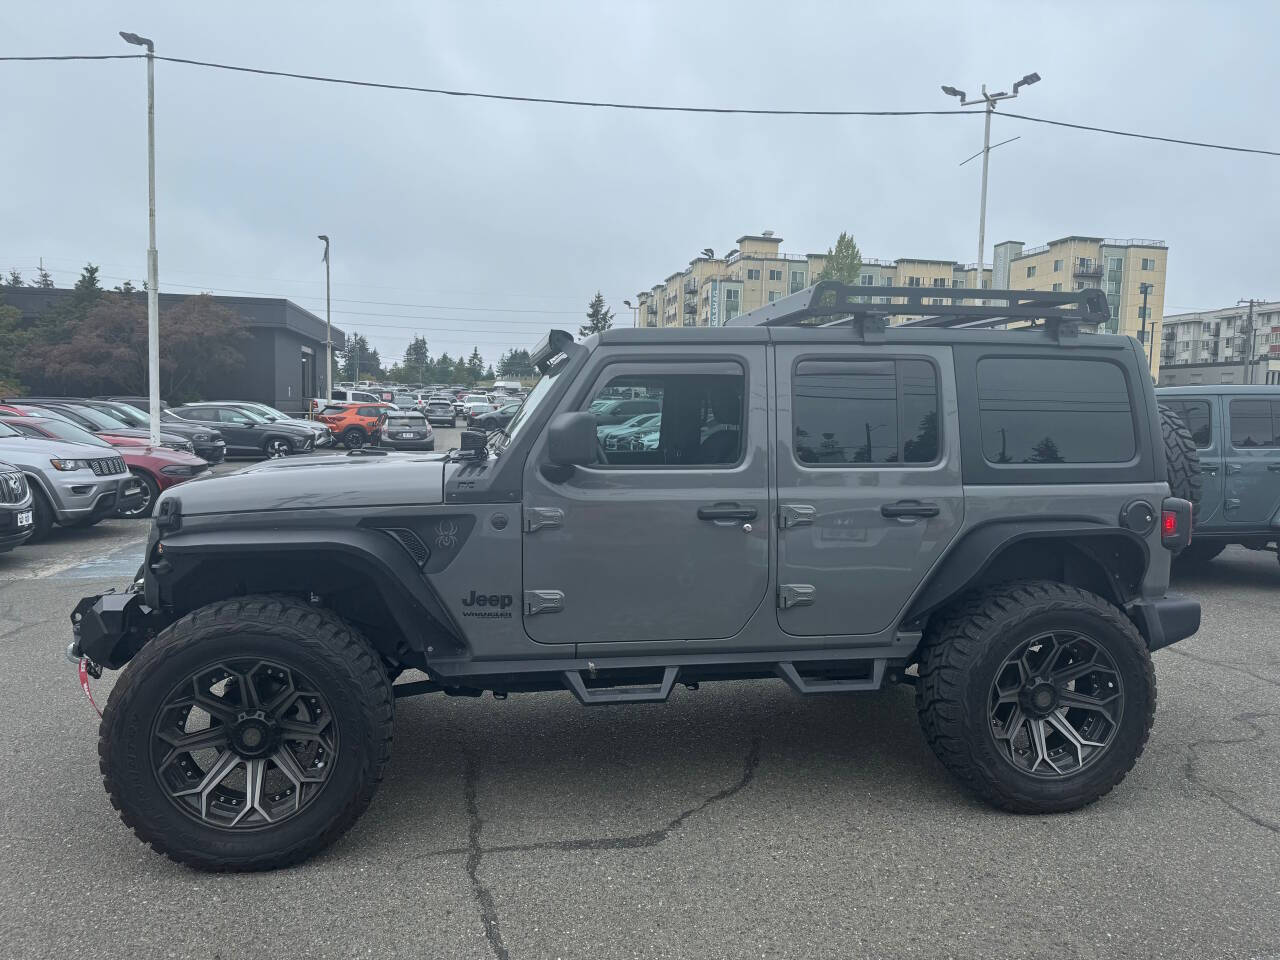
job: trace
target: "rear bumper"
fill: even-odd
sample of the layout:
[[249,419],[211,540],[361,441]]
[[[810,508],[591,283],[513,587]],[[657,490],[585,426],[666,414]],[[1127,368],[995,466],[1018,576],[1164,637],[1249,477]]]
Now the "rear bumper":
[[1129,605],[1128,612],[1139,628],[1152,652],[1196,634],[1199,628],[1201,619],[1201,608],[1198,600],[1178,594],[1168,594],[1163,598],[1135,602]]

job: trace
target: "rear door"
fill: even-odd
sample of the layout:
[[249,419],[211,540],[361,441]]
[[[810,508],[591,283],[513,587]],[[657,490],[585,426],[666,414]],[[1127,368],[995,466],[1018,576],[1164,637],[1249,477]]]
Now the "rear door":
[[1180,395],[1175,397],[1159,397],[1160,403],[1168,407],[1179,416],[1187,427],[1195,444],[1200,462],[1202,482],[1201,501],[1194,520],[1197,527],[1205,527],[1223,522],[1224,484],[1223,461],[1226,444],[1222,427],[1221,398],[1217,396],[1189,397]]
[[564,473],[546,468],[545,437],[532,449],[525,468],[524,625],[530,638],[545,643],[631,642],[728,639],[739,633],[766,597],[770,580],[770,495],[765,344],[681,345],[679,360],[636,358],[636,351],[599,347],[581,378],[584,388],[567,394],[558,411],[586,411],[597,398],[624,390],[644,392],[662,412],[661,429],[653,448],[605,454],[604,461]]
[[778,418],[778,623],[786,633],[799,636],[866,634],[889,628],[962,525],[963,505],[955,389],[950,347],[859,346],[816,352],[810,344],[777,344]]
[[1233,525],[1261,527],[1267,525],[1280,509],[1280,398],[1224,395],[1221,399],[1226,404],[1229,444],[1225,464],[1225,492],[1224,511],[1227,521]]

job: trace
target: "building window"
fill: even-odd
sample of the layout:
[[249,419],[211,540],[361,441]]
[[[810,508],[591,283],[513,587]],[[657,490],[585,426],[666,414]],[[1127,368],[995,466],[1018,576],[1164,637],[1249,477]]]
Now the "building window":
[[780,269],[770,269],[768,272],[768,279],[771,281],[781,281],[783,278],[783,271]]
[[1150,319],[1150,307],[1140,307],[1138,311],[1140,320],[1145,320]]
[[1123,259],[1120,257],[1107,257],[1107,267],[1109,271],[1121,272],[1123,269]]
[[917,276],[909,276],[907,279],[907,287],[919,287],[922,285],[921,278]]
[[1036,358],[983,358],[976,369],[983,453],[990,464],[1120,463],[1131,460],[1136,452],[1134,419],[1123,368],[1107,361]]
[[901,359],[886,361],[801,361],[796,371],[793,389],[794,453],[799,463],[816,467],[838,467],[934,463],[939,456],[937,372],[928,361]]
[[1033,278],[1036,274],[1036,266],[1032,265],[1026,267],[1026,278]]
[[1052,291],[1057,292],[1062,292],[1062,282],[1056,282],[1052,284]]
[[1055,259],[1053,262],[1053,272],[1061,272],[1063,267],[1063,259]]
[[1091,271],[1094,267],[1094,262],[1092,258],[1080,257],[1082,258],[1078,258],[1078,268],[1082,271]]
[[859,279],[860,285],[874,285],[874,275],[870,274],[862,274]]
[[1074,287],[1075,290],[1078,291],[1085,289],[1085,285],[1083,281],[1076,281]]
[[790,293],[795,293],[805,288],[806,284],[806,273],[802,270],[792,270],[790,277]]
[[966,288],[966,281],[963,279],[953,279],[951,284],[953,288]]
[[1141,258],[1141,270],[1146,271],[1150,271],[1155,269],[1155,262],[1154,258]]
[[768,302],[772,303],[778,299],[780,295],[778,291],[769,290],[767,296]]
[[943,298],[934,298],[930,301],[932,305],[942,305],[944,302]]
[[760,269],[754,268],[748,268],[746,272],[747,280],[760,280],[761,276],[761,272]]

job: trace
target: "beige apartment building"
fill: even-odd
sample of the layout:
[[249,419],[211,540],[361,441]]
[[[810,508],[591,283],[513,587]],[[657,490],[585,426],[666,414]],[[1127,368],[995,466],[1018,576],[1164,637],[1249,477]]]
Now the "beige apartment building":
[[[902,258],[891,261],[865,258],[858,282],[871,288],[889,286],[936,288],[940,294],[933,301],[940,306],[956,295],[942,290],[987,288],[1067,291],[1093,287],[1106,290],[1112,320],[1109,329],[1137,336],[1142,326],[1142,284],[1151,283],[1147,298],[1147,344],[1159,343],[1167,256],[1166,244],[1150,240],[1117,240],[1072,236],[1029,249],[1017,240],[996,244],[994,266],[983,266],[979,277],[979,264],[945,260]],[[825,263],[825,254],[794,255],[781,253],[782,239],[768,230],[738,238],[736,247],[720,258],[708,249],[660,283],[638,294],[638,326],[718,326],[734,317],[814,284]],[[1159,351],[1149,351],[1153,376],[1158,374]],[[892,302],[869,291],[872,301]]]

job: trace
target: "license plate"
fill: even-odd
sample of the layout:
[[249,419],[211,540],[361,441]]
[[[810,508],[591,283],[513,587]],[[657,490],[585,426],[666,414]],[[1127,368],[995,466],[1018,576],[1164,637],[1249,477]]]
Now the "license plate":
[[398,438],[405,439],[413,439],[416,434],[410,433],[400,433]]
[[18,526],[29,526],[33,524],[33,511],[30,510],[19,512],[17,516],[17,522]]

